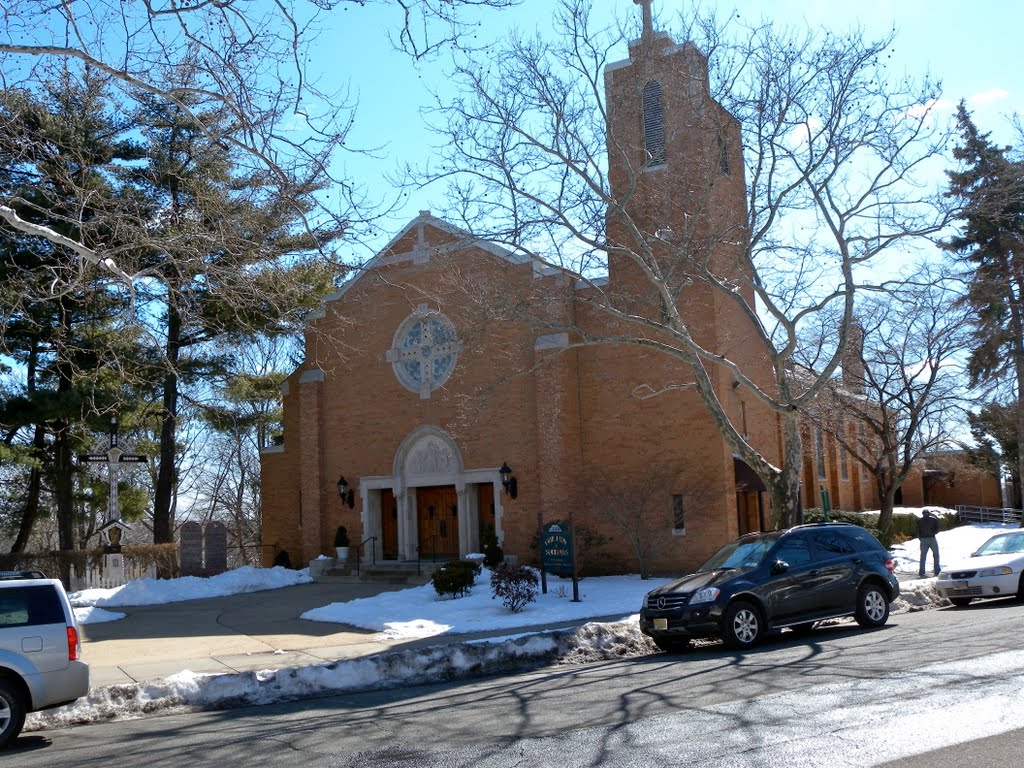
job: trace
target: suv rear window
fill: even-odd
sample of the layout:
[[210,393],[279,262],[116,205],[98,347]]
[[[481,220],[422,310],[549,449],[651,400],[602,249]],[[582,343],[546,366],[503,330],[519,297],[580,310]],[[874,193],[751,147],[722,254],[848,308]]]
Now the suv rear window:
[[885,551],[878,539],[868,531],[862,528],[854,527],[849,530],[847,534],[853,541],[855,547],[858,552],[873,551],[880,550]]
[[839,555],[851,554],[856,551],[855,547],[859,547],[863,551],[864,547],[857,544],[853,536],[848,535],[845,531],[841,532],[834,530],[827,530],[823,531],[817,531],[812,535],[822,557],[829,558]]
[[52,585],[38,585],[36,586],[10,587],[0,590],[0,628],[56,624],[64,624],[66,619],[61,603]]

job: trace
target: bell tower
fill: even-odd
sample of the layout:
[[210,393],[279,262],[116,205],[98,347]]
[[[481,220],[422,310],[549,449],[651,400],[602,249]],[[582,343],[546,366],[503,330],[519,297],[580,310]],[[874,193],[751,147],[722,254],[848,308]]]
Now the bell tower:
[[693,326],[710,330],[717,324],[709,290],[699,288],[699,265],[711,265],[717,274],[737,275],[746,231],[746,203],[739,123],[710,95],[708,59],[692,42],[677,44],[668,33],[655,30],[650,0],[633,0],[642,7],[642,30],[640,38],[629,43],[629,58],[605,67],[609,185],[612,201],[606,214],[609,245],[609,289],[628,299],[632,309],[645,313],[659,311],[650,277],[652,271],[676,290],[678,301],[687,305],[685,315]]

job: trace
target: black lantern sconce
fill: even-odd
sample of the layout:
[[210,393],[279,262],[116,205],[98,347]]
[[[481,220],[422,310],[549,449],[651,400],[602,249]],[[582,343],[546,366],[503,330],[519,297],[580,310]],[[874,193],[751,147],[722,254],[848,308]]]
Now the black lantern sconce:
[[342,503],[346,505],[352,510],[354,507],[354,490],[350,488],[343,474],[339,479],[337,483],[339,497]]
[[501,467],[499,473],[504,491],[507,494],[514,500],[517,496],[517,481],[507,463],[503,462]]

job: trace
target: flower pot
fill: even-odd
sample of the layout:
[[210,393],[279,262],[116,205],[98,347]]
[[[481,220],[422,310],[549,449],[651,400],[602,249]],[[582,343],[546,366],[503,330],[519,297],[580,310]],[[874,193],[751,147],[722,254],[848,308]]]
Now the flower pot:
[[349,553],[349,547],[336,547],[336,558],[338,562],[343,562],[347,561]]

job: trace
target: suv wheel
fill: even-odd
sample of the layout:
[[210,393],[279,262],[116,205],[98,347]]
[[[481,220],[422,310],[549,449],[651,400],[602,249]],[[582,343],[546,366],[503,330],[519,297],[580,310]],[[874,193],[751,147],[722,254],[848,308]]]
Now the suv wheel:
[[658,648],[667,653],[680,653],[688,649],[691,645],[691,639],[678,639],[654,638],[653,641]]
[[8,679],[0,679],[0,748],[5,747],[19,735],[24,724],[26,709],[23,696],[16,686]]
[[889,615],[889,602],[886,595],[878,585],[872,583],[862,586],[858,591],[855,615],[857,623],[863,627],[879,627],[885,624]]
[[743,649],[751,647],[760,639],[763,630],[761,617],[759,611],[753,604],[742,600],[734,603],[728,607],[723,618],[722,634],[726,645],[734,649]]

